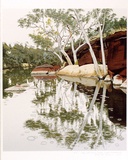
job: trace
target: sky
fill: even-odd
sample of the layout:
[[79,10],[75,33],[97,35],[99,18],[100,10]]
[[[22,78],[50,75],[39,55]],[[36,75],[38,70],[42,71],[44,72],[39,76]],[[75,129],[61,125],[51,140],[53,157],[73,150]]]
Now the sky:
[[[125,4],[127,3],[127,0],[112,0],[114,1],[109,0],[78,0],[61,0],[61,4],[59,0],[14,0],[1,0],[1,36],[2,42],[6,42],[7,44],[11,44],[20,43],[25,44],[27,41],[30,45],[34,45],[31,39],[28,35],[30,33],[32,33],[32,29],[29,29],[18,27],[18,19],[22,18],[30,11],[34,8],[82,8],[85,6],[87,10],[88,9],[90,8],[90,9],[98,7],[99,8],[114,8],[114,12],[119,16],[117,17],[127,16],[127,9]],[[95,3],[92,2],[94,1]]]
[[2,12],[2,41],[7,43],[8,44],[21,43],[26,44],[24,43],[29,42],[30,44],[34,44],[33,43],[29,36],[28,35],[30,32],[31,34],[33,30],[31,29],[22,28],[18,26],[18,19],[22,18],[32,10],[30,9],[19,9],[15,8],[17,9],[4,9]]
[[81,7],[79,8],[84,7],[88,8],[95,7],[109,7],[111,8],[115,6],[115,8],[119,8],[121,7],[125,8],[127,5],[127,0],[60,0],[62,1],[58,0],[1,0],[2,7],[5,8],[16,8],[14,7],[22,8],[27,7],[31,8],[36,7],[47,7],[45,8],[49,7],[52,8],[57,7],[61,8],[70,7]]
[[[32,33],[33,31],[32,29],[28,29],[19,27],[18,24],[18,19],[22,18],[32,10],[31,8],[27,9],[29,8],[6,8],[2,9],[2,26],[1,24],[2,28],[2,42],[6,42],[8,44],[12,44],[12,45],[16,43],[20,43],[25,44],[27,41],[29,45],[34,46],[34,44],[30,37],[29,38],[29,33]],[[125,9],[120,9],[116,8],[118,9],[113,9],[114,11],[117,15],[117,17],[127,16],[127,10]]]

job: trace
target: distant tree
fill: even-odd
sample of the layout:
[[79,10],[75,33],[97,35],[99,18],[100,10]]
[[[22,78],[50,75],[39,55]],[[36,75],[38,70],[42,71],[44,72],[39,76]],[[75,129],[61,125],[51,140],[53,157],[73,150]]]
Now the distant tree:
[[9,66],[10,65],[9,62],[11,61],[10,57],[11,49],[11,45],[7,45],[6,43],[3,43],[3,67],[5,68]]
[[34,48],[27,45],[29,44],[22,45],[17,43],[12,46],[5,43],[3,43],[3,67],[6,68],[23,67],[23,64],[26,63],[27,63],[29,67],[34,66],[40,65],[46,63],[48,63],[52,65],[60,65],[60,62],[57,56],[56,56],[51,52],[47,52],[39,48]]
[[120,29],[119,30],[128,28],[127,27],[127,18],[123,16],[123,17],[119,19],[117,18],[114,19],[113,24],[113,28],[116,30]]

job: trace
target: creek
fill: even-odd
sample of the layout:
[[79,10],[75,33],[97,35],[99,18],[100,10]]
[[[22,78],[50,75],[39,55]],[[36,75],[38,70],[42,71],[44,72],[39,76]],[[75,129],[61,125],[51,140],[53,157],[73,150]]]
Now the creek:
[[[96,150],[101,151],[110,150],[108,151],[126,150],[126,93],[119,88],[113,87],[111,83],[104,83],[103,81],[99,81],[96,85],[88,85],[76,82],[66,80],[62,78],[53,75],[49,76],[43,75],[31,76],[31,70],[16,69],[14,70],[8,70],[3,72],[3,101],[2,105],[3,123],[3,150],[6,151],[77,151],[90,151]],[[5,91],[6,88],[17,85],[15,84],[24,84],[24,91],[20,90],[16,91]]]

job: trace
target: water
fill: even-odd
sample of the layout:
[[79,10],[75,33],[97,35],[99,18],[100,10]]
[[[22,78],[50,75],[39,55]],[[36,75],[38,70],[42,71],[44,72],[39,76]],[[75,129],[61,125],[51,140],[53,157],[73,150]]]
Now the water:
[[[97,150],[101,151],[110,150],[126,150],[126,94],[121,89],[115,89],[111,84],[105,83],[102,81],[97,82],[95,79],[84,79],[80,78],[76,79],[72,79],[68,77],[58,77],[52,76],[46,77],[31,77],[29,70],[13,70],[4,73],[4,89],[11,86],[15,85],[16,83],[20,84],[24,84],[25,91],[21,92],[4,92],[3,103],[3,149],[6,151],[69,151],[73,150],[76,151]],[[28,85],[25,85],[26,81]]]

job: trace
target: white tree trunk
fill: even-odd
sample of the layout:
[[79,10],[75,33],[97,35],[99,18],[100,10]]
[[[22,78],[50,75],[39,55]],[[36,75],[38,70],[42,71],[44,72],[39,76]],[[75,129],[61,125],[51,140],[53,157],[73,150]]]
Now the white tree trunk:
[[96,86],[93,98],[90,104],[88,112],[84,118],[83,122],[81,126],[77,136],[73,143],[70,145],[70,148],[73,149],[73,148],[77,143],[79,140],[81,135],[84,128],[87,123],[89,117],[92,111],[93,107],[95,104],[96,99],[98,95],[101,85],[101,81],[99,81]]
[[66,59],[69,65],[72,65],[71,59],[70,58],[63,48],[62,47],[61,51],[64,56]]
[[104,75],[108,74],[107,73],[107,71],[105,59],[104,47],[103,42],[102,32],[100,23],[99,22],[99,27],[100,39],[101,49],[102,59],[103,67]]
[[76,51],[74,48],[74,44],[72,36],[71,39],[71,45],[73,54],[74,64],[77,64],[78,62],[77,58]]
[[103,77],[101,73],[99,68],[98,63],[93,50],[88,37],[87,36],[87,35],[81,22],[80,21],[78,13],[77,14],[76,10],[74,10],[77,20],[78,23],[80,27],[81,31],[83,34],[85,42],[89,45],[89,50],[92,57],[95,69],[98,77],[101,78]]
[[61,62],[62,64],[64,62],[60,55],[55,52],[53,52],[59,59]]
[[59,49],[64,56],[67,61],[69,65],[72,65],[71,59],[70,58],[67,53],[66,53],[64,49],[70,38],[70,36],[67,38],[63,46],[62,46],[61,42],[62,44],[62,40],[60,36],[60,34],[57,38],[58,46]]

